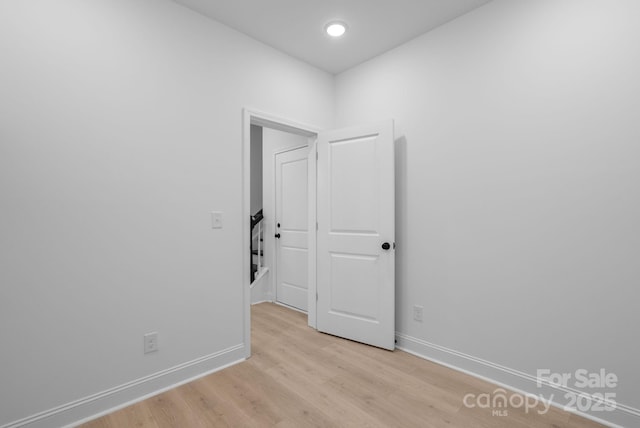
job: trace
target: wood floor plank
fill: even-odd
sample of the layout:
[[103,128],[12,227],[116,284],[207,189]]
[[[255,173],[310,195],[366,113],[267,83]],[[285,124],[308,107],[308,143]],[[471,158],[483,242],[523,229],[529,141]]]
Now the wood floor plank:
[[115,427],[111,422],[111,415],[107,415],[98,419],[93,420],[86,423],[81,426],[84,428],[115,428]]
[[[462,401],[460,395],[453,391],[437,387],[421,379],[410,373],[398,370],[377,358],[365,355],[347,347],[335,344],[324,348],[325,352],[329,352],[336,358],[342,358],[346,361],[358,361],[359,369],[365,371],[365,375],[369,376],[373,375],[378,377],[385,384],[393,384],[397,385],[392,394],[403,396],[429,397],[429,406],[436,406],[442,410],[451,413],[457,412],[462,405]],[[380,356],[385,355],[385,352],[380,352]],[[437,396],[437,401],[432,398]]]
[[122,427],[124,426],[140,428],[158,428],[158,424],[156,422],[152,412],[149,407],[147,402],[141,402],[136,405],[128,407],[118,412],[113,413],[111,416],[112,425],[115,427]]
[[[216,414],[216,419],[220,419],[221,423],[212,426],[247,427],[258,426],[257,422],[246,413],[242,406],[237,405],[233,400],[229,399],[229,394],[217,384],[217,373],[197,380],[190,384],[196,393],[202,395],[201,402]],[[265,422],[262,426],[269,426]]]
[[288,363],[286,366],[279,365],[269,370],[269,374],[275,378],[277,378],[279,383],[306,400],[312,403],[321,411],[340,421],[346,426],[377,427],[384,427],[376,419],[369,414],[361,410],[358,406],[336,393],[337,391],[328,384],[328,379],[324,380],[314,377],[310,377],[308,371],[304,368],[293,365]]
[[401,351],[391,352],[320,333],[308,327],[306,315],[275,304],[263,303],[252,307],[252,357],[246,361],[189,383],[85,424],[82,428],[110,428],[133,427],[145,428],[254,427],[302,428],[307,427],[337,427],[504,428],[595,428],[601,425],[555,408],[542,415],[534,411],[525,412],[522,408],[506,408],[507,416],[494,415],[490,409],[464,407],[463,399],[466,394],[492,393],[498,386]]
[[238,380],[245,384],[252,385],[253,391],[261,397],[273,409],[277,409],[277,413],[284,419],[288,419],[298,423],[298,426],[331,426],[330,419],[316,408],[313,403],[306,400],[294,392],[281,385],[278,379],[271,376],[263,371],[257,369],[250,362],[243,369],[237,371]]
[[159,428],[178,428],[182,427],[205,428],[208,426],[205,418],[203,418],[201,413],[192,412],[187,403],[182,388],[176,388],[149,399],[147,403]]

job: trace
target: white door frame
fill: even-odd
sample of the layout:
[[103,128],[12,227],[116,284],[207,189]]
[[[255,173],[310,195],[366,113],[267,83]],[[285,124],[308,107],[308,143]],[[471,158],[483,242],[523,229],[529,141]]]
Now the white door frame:
[[[250,132],[251,124],[309,137],[315,137],[320,131],[319,127],[311,126],[248,108],[243,108],[242,137],[242,171],[243,176],[242,191],[242,267],[241,278],[243,290],[243,331],[245,350],[245,358],[249,358],[251,354],[251,299],[249,271],[251,262],[251,258],[249,254],[250,244],[250,170]],[[308,164],[309,214],[309,255],[308,259],[309,279],[308,283],[309,291],[308,323],[310,327],[316,328],[316,208],[316,190],[317,172],[316,159],[317,147],[314,141],[310,146],[310,156]]]

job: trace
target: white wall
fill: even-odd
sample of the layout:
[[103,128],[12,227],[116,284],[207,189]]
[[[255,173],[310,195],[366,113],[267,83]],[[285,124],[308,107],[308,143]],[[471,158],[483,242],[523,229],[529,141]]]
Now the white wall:
[[[194,367],[199,370],[219,366],[217,353],[241,345],[242,337],[241,195],[241,108],[246,106],[321,127],[333,126],[333,78],[168,1],[81,0],[5,0],[0,7],[0,426],[47,410],[201,358],[211,363]],[[530,375],[539,367],[563,371],[604,368],[619,374],[618,401],[640,409],[637,335],[638,263],[640,205],[637,184],[639,180],[640,29],[634,24],[640,5],[634,0],[496,0],[490,4],[336,78],[335,122],[344,125],[394,117],[398,126],[398,330],[424,353],[455,361],[449,350],[475,357]],[[97,400],[39,421],[53,427],[103,409],[102,395]],[[143,356],[142,334],[158,330],[160,352]],[[210,210],[224,210],[224,229],[210,230]],[[413,303],[425,306],[424,323],[411,321]],[[132,396],[164,384],[147,380]]]
[[[234,351],[217,358],[216,353],[242,345],[243,336],[241,215],[242,193],[242,108],[246,106],[326,128],[332,124],[332,77],[169,1],[81,0],[7,0],[0,4],[0,426],[25,418],[156,373],[202,358],[209,362],[194,366],[197,370],[212,369],[243,354]],[[101,397],[74,413],[73,409],[40,421],[43,426],[56,426],[105,408]],[[142,350],[142,334],[158,331],[160,352],[144,356]],[[223,210],[224,229],[211,230],[211,210]],[[153,378],[131,393],[135,396],[164,385]],[[174,382],[194,371],[172,372]]]
[[[637,367],[640,355],[637,343],[640,228],[640,124],[640,25],[640,2],[633,0],[535,0],[523,1],[497,0],[336,78],[336,125],[341,126],[395,117],[398,141],[397,327],[407,347],[489,376],[501,375],[503,368],[534,376],[538,367],[568,373],[580,368],[612,371],[618,375],[617,401],[640,410],[640,372]],[[424,305],[424,322],[412,320],[412,305]],[[476,359],[481,359],[504,366],[496,371]]]

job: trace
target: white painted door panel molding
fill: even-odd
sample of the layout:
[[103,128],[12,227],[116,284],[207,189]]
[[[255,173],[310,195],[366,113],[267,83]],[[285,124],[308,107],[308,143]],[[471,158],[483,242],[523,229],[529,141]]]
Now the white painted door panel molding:
[[395,229],[395,194],[393,121],[319,133],[318,139],[317,206],[318,225],[317,240],[317,327],[320,331],[387,349],[394,350],[395,316],[395,253],[394,249]]

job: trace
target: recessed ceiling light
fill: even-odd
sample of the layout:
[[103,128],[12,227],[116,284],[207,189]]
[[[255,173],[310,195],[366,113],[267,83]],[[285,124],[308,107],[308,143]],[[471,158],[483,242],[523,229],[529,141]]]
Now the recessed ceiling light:
[[346,31],[346,26],[344,23],[340,22],[331,22],[325,27],[326,33],[332,37],[339,37],[343,35]]

